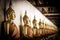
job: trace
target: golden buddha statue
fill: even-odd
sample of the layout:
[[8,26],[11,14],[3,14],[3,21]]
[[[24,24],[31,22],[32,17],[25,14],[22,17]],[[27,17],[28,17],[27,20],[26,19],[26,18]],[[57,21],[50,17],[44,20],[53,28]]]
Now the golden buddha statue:
[[33,24],[33,35],[35,36],[39,36],[39,29],[37,27],[37,21],[35,16],[34,15]]
[[25,16],[24,14],[23,20],[24,24],[23,31],[24,36],[32,37],[32,31],[33,33],[31,26],[29,26],[29,19],[27,15],[27,12],[25,10]]
[[41,23],[41,19],[40,18],[39,25],[39,33],[41,36],[42,32]]
[[[20,40],[20,34],[18,30],[16,25],[15,25],[13,21],[15,18],[16,17],[14,13],[15,13],[13,9],[12,10],[11,5],[9,5],[9,7],[6,12],[6,22],[4,23],[5,29],[6,34],[10,36],[8,37],[10,37],[16,40]],[[11,2],[11,0],[10,0],[10,4]]]
[[[6,22],[7,25],[3,25],[6,26],[8,26],[11,21],[11,19],[12,19],[14,18],[10,15],[14,15],[15,17],[14,13],[15,13],[13,9],[11,8],[12,4],[11,6],[11,0],[10,1],[9,8],[7,9],[6,14],[6,20],[5,18]],[[6,27],[5,27],[5,31],[8,35],[9,34],[8,30],[9,28],[6,29]]]
[[24,25],[27,25],[29,23],[29,19],[27,15],[27,12],[25,10],[25,14],[23,18]]
[[34,37],[36,35],[37,23],[37,19],[36,21],[35,17],[34,15],[33,24],[33,33]]
[[33,23],[33,27],[36,28],[38,27],[36,27],[37,25],[37,20],[36,20],[34,15]]

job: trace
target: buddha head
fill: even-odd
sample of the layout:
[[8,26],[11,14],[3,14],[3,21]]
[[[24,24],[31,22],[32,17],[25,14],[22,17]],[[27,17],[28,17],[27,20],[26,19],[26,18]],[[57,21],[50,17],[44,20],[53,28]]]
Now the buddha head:
[[7,21],[10,20],[14,20],[15,16],[15,14],[13,13],[15,13],[13,9],[12,8],[12,4],[11,0],[10,0],[9,7],[6,12],[6,15]]
[[10,7],[9,7],[6,12],[8,14],[6,15],[8,20],[14,20],[15,16],[15,14],[13,13],[15,13],[13,9]]
[[27,12],[25,10],[25,14],[23,18],[24,25],[27,25],[29,23],[29,19],[27,15]]

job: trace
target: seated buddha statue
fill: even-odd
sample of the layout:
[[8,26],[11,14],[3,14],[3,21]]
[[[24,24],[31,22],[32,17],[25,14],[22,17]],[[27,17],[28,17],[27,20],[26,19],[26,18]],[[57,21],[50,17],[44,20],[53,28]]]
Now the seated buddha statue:
[[40,18],[39,25],[39,35],[43,34],[42,33],[41,24],[41,20]]
[[24,14],[23,20],[24,24],[23,31],[24,36],[28,37],[32,37],[32,31],[33,33],[31,26],[29,24],[29,19],[27,15],[26,16],[27,12],[25,10],[25,16]]
[[17,27],[14,23],[13,21],[15,18],[16,17],[14,13],[15,13],[13,9],[11,8],[11,4],[6,12],[6,22],[4,23],[5,29],[6,36],[7,35],[12,39],[16,40],[20,40],[20,34]]
[[34,15],[33,24],[33,35],[35,36],[39,36],[39,29],[37,27],[37,21]]

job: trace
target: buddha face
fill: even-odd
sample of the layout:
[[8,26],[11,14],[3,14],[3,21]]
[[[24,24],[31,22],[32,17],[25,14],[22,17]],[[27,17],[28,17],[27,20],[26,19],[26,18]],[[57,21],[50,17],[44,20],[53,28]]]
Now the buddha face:
[[15,18],[15,14],[13,12],[10,16],[10,19],[14,20]]
[[38,25],[36,24],[35,22],[33,25],[34,27]]
[[25,20],[24,23],[24,24],[28,24],[29,22],[29,20]]
[[13,13],[9,13],[11,14],[7,14],[7,20],[9,21],[14,20],[15,16],[15,14]]

